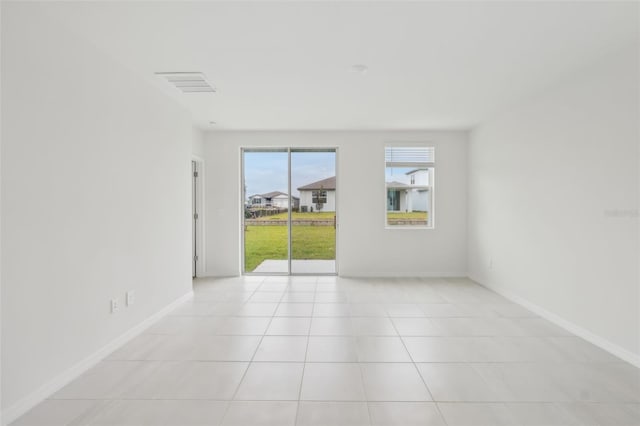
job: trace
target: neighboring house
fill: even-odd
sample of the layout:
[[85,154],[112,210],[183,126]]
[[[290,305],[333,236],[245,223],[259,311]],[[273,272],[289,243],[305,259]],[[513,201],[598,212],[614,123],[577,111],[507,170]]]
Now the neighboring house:
[[[260,194],[256,194],[249,197],[248,205],[252,207],[265,207],[288,208],[289,202],[288,198],[288,194],[278,191],[268,192],[270,193]],[[298,197],[292,196],[292,208],[296,210],[299,206],[300,200]]]
[[332,177],[315,182],[309,184],[298,188],[300,195],[300,211],[318,211],[335,212],[336,188],[336,176]]
[[426,169],[417,169],[406,173],[409,184],[395,181],[386,183],[387,193],[387,211],[405,212],[422,211],[429,211],[431,197],[429,193],[430,189],[429,178],[430,180],[430,171]]
[[387,193],[387,211],[410,211],[407,209],[408,205],[408,196],[410,189],[409,185],[397,181],[394,181],[386,183]]

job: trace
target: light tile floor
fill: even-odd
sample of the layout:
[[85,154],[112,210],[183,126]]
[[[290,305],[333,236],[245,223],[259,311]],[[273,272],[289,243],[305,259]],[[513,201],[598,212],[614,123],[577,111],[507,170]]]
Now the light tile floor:
[[508,426],[595,425],[640,425],[640,371],[467,279],[347,279],[335,277],[248,277],[223,279],[197,279],[194,285],[195,297],[14,423],[18,425],[154,425],[177,426],[200,425],[319,425],[388,425]]

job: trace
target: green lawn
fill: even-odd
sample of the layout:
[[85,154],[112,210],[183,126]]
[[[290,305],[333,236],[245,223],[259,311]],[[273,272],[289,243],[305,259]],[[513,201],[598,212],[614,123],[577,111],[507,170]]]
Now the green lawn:
[[415,212],[387,212],[387,219],[406,219],[425,220],[427,216],[426,212],[413,211]]
[[[245,232],[245,271],[251,272],[264,260],[286,260],[288,255],[287,250],[287,226],[254,226],[248,225]],[[296,226],[292,226],[292,241],[293,259],[321,259],[326,260],[335,259],[335,228],[331,226]]]
[[[292,212],[292,220],[327,220],[331,219],[335,216],[335,212],[309,212],[305,213],[297,212]],[[279,214],[268,216],[261,217],[256,220],[269,220],[287,220],[287,211]]]

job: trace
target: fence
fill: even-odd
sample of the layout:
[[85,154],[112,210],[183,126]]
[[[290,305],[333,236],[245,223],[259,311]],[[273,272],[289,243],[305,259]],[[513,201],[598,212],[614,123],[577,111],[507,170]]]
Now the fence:
[[[292,220],[292,226],[300,225],[301,226],[335,226],[335,217],[331,219],[314,220],[296,219]],[[272,225],[279,226],[286,226],[288,222],[286,219],[276,219],[272,220],[266,219],[245,219],[245,225],[266,226]]]
[[245,208],[245,219],[254,219],[262,217],[271,216],[286,212],[289,210],[286,208],[271,207],[267,208]]

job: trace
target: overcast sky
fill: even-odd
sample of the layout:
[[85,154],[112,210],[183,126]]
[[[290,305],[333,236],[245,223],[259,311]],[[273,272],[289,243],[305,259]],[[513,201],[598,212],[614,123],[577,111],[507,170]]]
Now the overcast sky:
[[410,184],[410,177],[405,174],[410,171],[415,170],[415,167],[408,168],[404,167],[386,167],[385,180],[387,182],[398,182],[408,184]]
[[[261,194],[276,191],[287,193],[288,180],[288,152],[244,152],[244,167],[246,191],[246,197],[256,194]],[[335,152],[292,152],[291,156],[292,170],[292,191],[294,196],[299,197],[299,192],[297,188],[313,182],[335,176]]]

